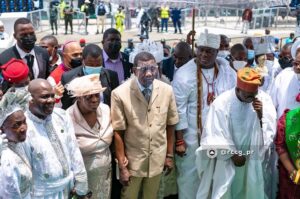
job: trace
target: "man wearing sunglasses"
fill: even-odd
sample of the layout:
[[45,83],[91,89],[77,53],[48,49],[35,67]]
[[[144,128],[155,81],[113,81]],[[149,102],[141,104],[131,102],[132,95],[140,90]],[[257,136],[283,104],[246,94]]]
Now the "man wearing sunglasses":
[[45,35],[40,41],[40,47],[46,49],[49,55],[49,63],[51,67],[50,70],[53,71],[56,67],[62,63],[62,59],[60,54],[58,54],[58,47],[59,47],[57,38],[55,36],[51,35]]
[[[154,56],[147,52],[140,52],[134,57],[135,77],[130,79],[114,90],[112,91],[111,104],[112,123],[114,131],[114,136],[116,155],[118,161],[119,173],[119,180],[123,186],[121,198],[138,198],[140,192],[143,199],[156,199],[163,170],[168,174],[174,166],[173,159],[173,145],[174,125],[179,121],[175,100],[171,86],[170,86],[154,78],[158,76],[158,66]],[[128,165],[123,164],[126,157],[128,160]]]

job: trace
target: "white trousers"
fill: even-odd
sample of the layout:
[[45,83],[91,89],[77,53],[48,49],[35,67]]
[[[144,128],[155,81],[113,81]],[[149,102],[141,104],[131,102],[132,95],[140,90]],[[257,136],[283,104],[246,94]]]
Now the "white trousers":
[[245,20],[243,20],[242,31],[240,32],[247,34],[247,32],[249,28],[249,21]]

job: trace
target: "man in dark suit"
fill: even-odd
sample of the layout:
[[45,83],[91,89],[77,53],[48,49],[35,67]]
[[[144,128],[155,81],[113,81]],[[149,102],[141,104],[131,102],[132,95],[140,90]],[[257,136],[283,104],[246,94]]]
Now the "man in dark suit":
[[120,52],[121,46],[121,35],[119,31],[113,28],[110,28],[105,31],[103,35],[103,41],[102,39],[103,49],[103,66],[107,69],[109,69],[118,73],[119,82],[121,83],[125,80],[131,76],[131,71],[132,65],[129,61],[129,57],[126,53]]
[[[100,47],[94,44],[89,44],[84,48],[83,53],[83,66],[78,67],[71,70],[67,72],[63,73],[61,80],[62,85],[65,85],[75,78],[91,74],[100,74],[100,80],[103,87],[106,87],[106,89],[101,97],[104,103],[110,106],[111,91],[119,85],[118,75],[116,72],[106,69],[101,66],[102,60],[102,51]],[[75,102],[75,98],[72,98],[66,90],[65,90],[62,98],[61,99],[63,109],[67,109],[69,107]]]
[[28,65],[30,73],[30,80],[37,78],[42,78],[46,79],[48,76],[50,71],[49,56],[46,50],[40,47],[35,46],[36,38],[34,28],[30,20],[26,18],[20,18],[15,21],[14,26],[14,37],[17,41],[16,45],[6,50],[0,54],[0,66],[6,63],[13,58],[20,59],[24,61]]
[[192,54],[192,50],[189,44],[185,42],[181,41],[183,42],[180,42],[176,45],[174,50],[173,57],[171,57],[163,61],[162,72],[162,73],[168,77],[170,81],[172,81],[175,73],[177,70],[193,58]]

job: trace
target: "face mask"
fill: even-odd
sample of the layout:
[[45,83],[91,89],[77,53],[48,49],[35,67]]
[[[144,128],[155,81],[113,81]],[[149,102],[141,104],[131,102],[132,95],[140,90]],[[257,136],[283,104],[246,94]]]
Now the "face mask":
[[218,52],[218,57],[225,58],[230,54],[230,52],[226,50],[223,50]]
[[85,71],[83,72],[87,75],[94,74],[100,74],[102,67],[103,66],[98,66],[94,67],[90,66],[85,66],[83,70]]
[[265,62],[266,68],[267,66],[268,71],[272,71],[273,65],[274,65],[274,61],[266,60]]
[[248,49],[247,58],[249,60],[250,60],[254,59],[255,55],[255,54],[254,50],[252,50]]
[[30,36],[22,37],[21,36],[20,41],[23,48],[29,51],[31,51],[34,47],[36,40],[36,36],[34,35],[28,35]]
[[114,42],[109,44],[109,49],[111,53],[115,54],[119,53],[119,52],[121,48],[121,43],[119,42]]
[[279,58],[279,60],[278,60],[280,65],[282,69],[284,69],[288,67],[292,67],[292,59],[288,59],[287,57],[282,57],[284,58]]
[[246,61],[242,61],[234,60],[233,63],[233,67],[237,70],[238,70],[246,66],[247,64],[247,62]]
[[76,59],[71,59],[70,65],[72,68],[76,68],[82,65],[82,60],[79,58],[74,58]]

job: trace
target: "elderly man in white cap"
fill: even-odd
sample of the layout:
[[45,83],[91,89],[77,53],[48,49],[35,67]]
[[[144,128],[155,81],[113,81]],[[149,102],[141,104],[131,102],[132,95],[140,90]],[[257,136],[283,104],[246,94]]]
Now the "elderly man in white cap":
[[270,94],[272,98],[275,107],[277,111],[277,116],[278,120],[279,118],[284,112],[284,110],[289,109],[294,109],[299,107],[300,105],[300,50],[299,52],[300,46],[300,40],[297,40],[292,46],[291,53],[294,60],[292,63],[293,67],[289,67],[285,69],[280,73],[278,75],[275,80],[274,85],[272,86]]
[[263,38],[255,38],[254,40],[255,52],[255,58],[256,68],[257,70],[263,78],[262,79],[262,84],[260,88],[262,90],[266,92],[267,93],[269,93],[274,79],[273,77],[274,63],[279,61],[274,57],[273,51],[271,48],[271,44],[269,44],[269,41],[265,40],[265,38],[261,37]]
[[[257,43],[254,42],[255,48],[255,60],[256,64],[255,70],[259,73],[261,77],[261,81],[260,90],[265,92],[261,92],[261,95],[269,95],[270,91],[275,79],[274,76],[274,70],[276,70],[274,66],[274,62],[278,62],[277,58],[275,58],[273,53],[271,41],[265,39],[267,38],[263,37],[261,38],[256,38]],[[272,142],[267,153],[265,154],[264,161],[264,171],[265,189],[266,195],[270,198],[276,197],[278,180],[278,174],[277,163],[278,157],[276,152],[274,143]],[[273,106],[273,103],[269,104]]]
[[0,21],[0,40],[6,40],[10,37],[9,36],[5,31],[4,25],[2,21]]
[[236,82],[236,73],[229,65],[227,61],[223,59],[217,58],[218,50],[220,43],[220,35],[210,34],[206,31],[201,34],[197,42],[197,58],[190,61],[177,70],[172,83],[175,95],[180,120],[176,127],[176,155],[176,163],[179,175],[178,174],[177,182],[179,190],[179,198],[195,198],[199,185],[199,180],[195,164],[195,152],[199,145],[202,127],[206,120],[206,116],[208,112],[210,105],[216,97],[225,91],[234,87]]

